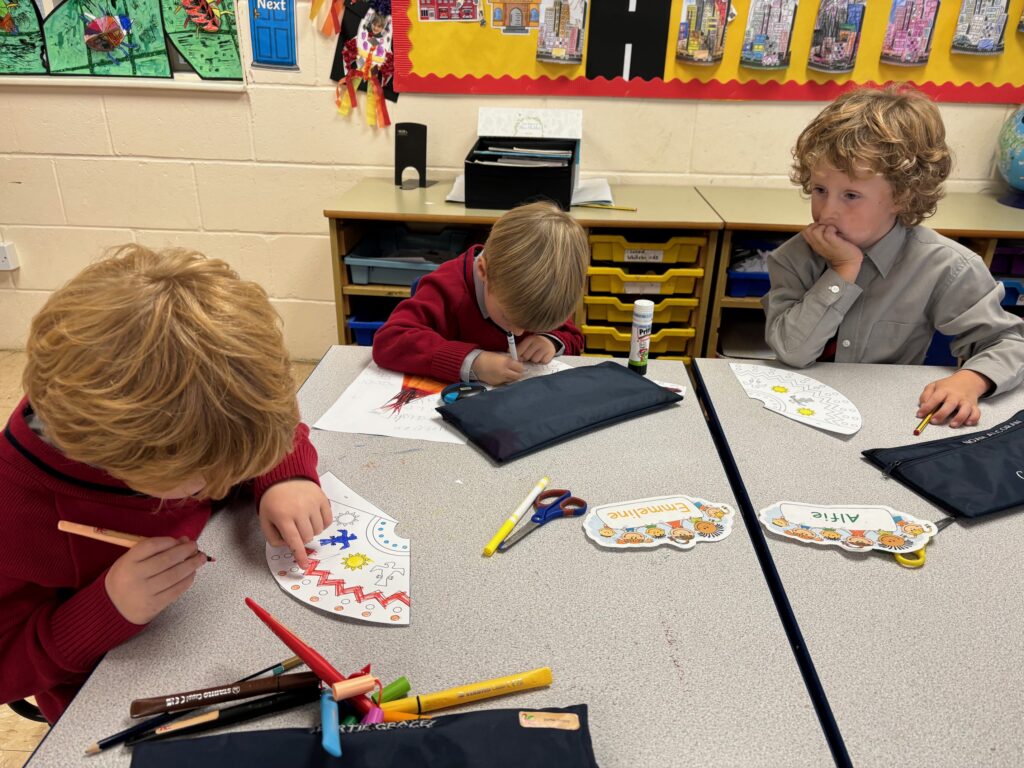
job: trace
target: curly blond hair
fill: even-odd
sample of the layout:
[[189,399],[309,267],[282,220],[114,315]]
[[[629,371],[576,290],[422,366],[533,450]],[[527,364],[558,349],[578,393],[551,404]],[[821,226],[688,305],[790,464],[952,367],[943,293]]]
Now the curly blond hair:
[[906,85],[894,85],[881,89],[862,87],[844,93],[827,106],[801,133],[793,150],[794,163],[789,178],[809,195],[811,173],[819,164],[825,164],[852,177],[880,174],[890,184],[901,224],[911,227],[934,214],[938,202],[944,194],[943,183],[951,171],[952,155],[945,139],[945,130],[938,108],[927,96]]
[[271,470],[291,449],[299,412],[278,317],[261,286],[241,279],[226,263],[182,248],[156,252],[137,244],[118,246],[54,293],[33,320],[27,345],[28,361],[23,376],[25,391],[51,442],[69,458],[101,468],[134,488],[166,490],[199,475],[207,481],[201,495],[219,499],[235,484]]
[[563,324],[572,314],[583,293],[589,256],[589,241],[581,225],[554,204],[539,202],[515,208],[502,216],[493,225],[484,247],[486,257],[488,284],[512,323],[534,332],[549,331]]

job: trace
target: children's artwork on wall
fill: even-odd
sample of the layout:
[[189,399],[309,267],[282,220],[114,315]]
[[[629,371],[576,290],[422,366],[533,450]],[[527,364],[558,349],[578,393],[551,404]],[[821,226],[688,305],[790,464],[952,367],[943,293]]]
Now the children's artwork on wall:
[[539,29],[537,45],[537,56],[538,60],[564,64],[580,64],[583,58],[584,40],[584,32],[587,9],[587,0],[544,0],[541,9],[541,21]]
[[170,78],[171,73],[159,0],[123,0],[115,6],[102,4],[110,0],[63,0],[44,21],[45,39],[51,74],[62,75],[129,77],[137,76]]
[[789,66],[791,55],[791,43],[795,18],[798,6],[797,0],[752,0],[740,57],[741,66],[762,69],[784,69]]
[[641,2],[630,2],[626,0],[591,3],[587,32],[585,71],[587,79],[605,78],[610,81],[620,77],[623,81],[639,80],[646,81],[664,77],[665,63],[669,45],[672,3],[661,0],[645,0]]
[[730,363],[731,369],[749,397],[762,402],[765,408],[791,419],[817,428],[846,435],[855,434],[862,425],[862,418],[856,406],[840,393],[819,381],[791,370],[751,364]]
[[859,46],[866,5],[865,0],[822,0],[815,23],[808,62],[808,66],[812,69],[825,72],[849,72],[853,70]]
[[715,542],[726,538],[732,530],[735,512],[729,505],[682,495],[663,497],[656,497],[603,505],[590,510],[584,518],[583,527],[587,536],[600,546],[613,549],[653,548],[664,544],[681,549],[691,549],[699,542]]
[[294,0],[249,0],[252,59],[253,66],[280,69],[297,69],[296,54],[295,11]]
[[[237,24],[231,3],[226,0],[161,0],[167,37],[182,56],[201,78],[217,80],[238,80],[243,79],[238,45]],[[282,3],[286,0],[272,0],[273,3]]]
[[266,545],[266,562],[282,590],[301,602],[328,613],[373,623],[409,625],[411,610],[410,581],[411,571],[411,543],[396,533],[397,521],[360,496],[331,473],[320,476],[321,487],[330,501],[333,517],[332,523],[305,548],[310,562],[305,569],[297,565],[289,548]]
[[467,22],[485,23],[483,8],[484,0],[416,0],[418,19],[423,22],[438,21]]
[[[866,0],[823,0],[797,13],[797,0],[608,0],[588,3],[581,63],[554,62],[538,57],[538,41],[531,36],[543,21],[539,3],[481,2],[486,25],[421,20],[419,0],[394,0],[395,89],[399,92],[604,97],[829,101],[854,85],[907,81],[940,102],[1024,103],[1024,44],[1014,35],[1000,56],[958,56],[952,49],[960,5],[932,0],[881,0],[869,6]],[[512,10],[518,10],[519,31],[510,35],[506,22]],[[721,21],[726,6],[736,15],[733,33]],[[1011,18],[1018,19],[1022,0],[1012,0],[1008,7]],[[529,27],[532,8],[537,8],[538,27]]]
[[0,0],[0,75],[15,75],[46,74],[47,68],[43,30],[43,17],[38,7],[29,0]]
[[769,531],[796,541],[826,546],[835,546],[850,552],[864,552],[873,550],[897,554],[904,554],[922,549],[938,531],[934,523],[905,514],[886,506],[848,505],[817,505],[782,501],[760,510],[757,517]]
[[340,33],[343,25],[342,21],[345,11],[346,5],[354,0],[312,0],[309,15],[309,19],[315,23],[322,10],[326,9],[323,20],[320,26],[320,34],[325,37],[332,37]]
[[952,52],[981,55],[997,55],[1005,51],[1004,36],[1008,18],[1008,0],[962,0],[952,44]]
[[336,81],[336,105],[340,114],[345,115],[358,108],[356,90],[365,90],[367,94],[364,110],[367,124],[386,128],[391,122],[385,100],[398,100],[392,86],[394,63],[392,48],[392,31],[391,0],[358,0],[346,8],[331,78]]
[[677,60],[701,64],[708,64],[720,62],[724,53],[726,33],[730,15],[731,5],[730,0],[686,0],[680,25],[676,51]]
[[935,25],[940,4],[939,0],[893,0],[888,24],[883,41],[880,61],[884,63],[905,66],[923,66],[929,61]]
[[510,2],[504,2],[500,0],[488,0],[491,7],[490,20],[492,28],[500,30],[503,34],[514,35],[525,35],[538,28],[540,21],[540,10],[541,0],[521,0]]
[[1022,12],[1021,18],[1018,24],[1017,31],[1021,33],[1024,33],[1024,12]]

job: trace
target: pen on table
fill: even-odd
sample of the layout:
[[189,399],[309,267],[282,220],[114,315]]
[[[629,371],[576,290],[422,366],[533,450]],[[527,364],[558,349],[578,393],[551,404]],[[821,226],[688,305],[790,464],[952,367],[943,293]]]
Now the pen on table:
[[[304,661],[311,670],[333,690],[336,699],[352,697],[346,686],[347,678],[339,672],[322,656],[281,623],[251,598],[246,597],[245,602],[279,639]],[[373,705],[365,696],[358,695],[350,699],[360,715],[365,715]],[[352,677],[353,681],[359,677],[372,677],[368,675]]]
[[283,675],[248,681],[243,683],[222,685],[179,693],[133,700],[130,706],[130,715],[134,718],[193,709],[204,706],[253,697],[264,694],[280,692],[315,686],[319,687],[319,679],[313,671],[289,675]]
[[[63,532],[81,536],[127,548],[131,548],[146,537],[83,524],[60,520],[58,524],[58,529]],[[200,552],[205,556],[208,562],[214,562],[215,558]]]
[[402,712],[412,714],[416,714],[459,705],[483,699],[551,685],[552,677],[550,667],[543,667],[522,673],[455,687],[434,693],[412,696],[385,703],[381,705],[385,713]]
[[530,508],[533,502],[546,487],[550,481],[546,475],[537,483],[524,500],[509,517],[485,547],[482,554],[486,557],[490,557],[501,543],[510,533],[526,510]]
[[930,422],[937,409],[937,407],[927,414],[917,426],[913,431],[914,436],[919,436]]
[[510,331],[507,331],[508,347],[510,357],[514,361],[518,361],[515,338],[514,334]]
[[581,203],[579,204],[573,204],[573,207],[579,207],[599,209],[619,210],[637,212],[637,207],[624,206],[600,203]]
[[152,731],[133,738],[127,742],[131,746],[146,741],[156,740],[179,735],[187,735],[257,718],[282,711],[315,701],[320,697],[319,686],[306,689],[284,692],[238,704],[233,706],[215,710],[161,726]]
[[[188,713],[186,712],[175,712],[161,715],[146,720],[96,742],[86,749],[86,754],[95,754],[125,741],[132,737],[183,717]],[[274,676],[280,675],[302,664],[302,660],[297,656],[293,656],[281,662],[241,678],[236,682],[241,683],[251,680],[269,672]]]

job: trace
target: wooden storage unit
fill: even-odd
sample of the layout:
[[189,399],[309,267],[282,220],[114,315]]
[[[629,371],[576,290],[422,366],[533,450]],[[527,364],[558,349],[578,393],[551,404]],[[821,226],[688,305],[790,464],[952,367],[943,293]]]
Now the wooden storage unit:
[[[597,267],[615,267],[621,270],[627,284],[657,281],[657,276],[628,277],[639,272],[673,270],[671,295],[644,297],[656,300],[684,297],[688,300],[666,305],[667,327],[684,333],[663,334],[665,349],[678,350],[685,338],[687,352],[697,353],[701,349],[710,302],[711,279],[721,220],[694,188],[646,185],[624,185],[613,188],[616,206],[635,207],[635,211],[575,207],[571,213],[591,235],[600,240],[599,254],[613,253],[608,262],[592,263]],[[408,285],[355,284],[344,259],[377,227],[401,224],[416,232],[440,232],[449,228],[465,228],[470,233],[467,242],[483,241],[490,227],[505,211],[466,208],[463,204],[444,202],[451,183],[441,182],[426,188],[402,190],[386,179],[365,179],[343,194],[333,208],[323,211],[329,222],[339,343],[352,344],[355,338],[347,323],[353,316],[353,302],[389,302],[409,295]],[[654,230],[666,234],[664,241],[673,251],[659,264],[650,264],[643,253],[628,253],[625,244],[651,245],[643,238]],[[627,285],[617,304],[602,309],[620,313],[647,290],[634,290]],[[587,319],[587,306],[582,299],[575,314],[576,323],[583,326]],[[609,299],[612,294],[603,290],[593,293]],[[628,351],[609,353],[624,357]]]
[[[755,296],[735,297],[726,295],[727,274],[732,258],[736,239],[746,233],[773,233],[787,236],[799,232],[811,222],[810,203],[797,189],[768,189],[701,186],[698,191],[723,220],[724,230],[721,240],[706,336],[705,356],[717,357],[722,332],[741,326],[754,329],[759,325],[762,341],[764,316],[760,298]],[[935,216],[925,221],[925,225],[970,247],[990,265],[1000,239],[1024,239],[1024,212],[999,204],[995,195],[986,193],[951,193],[941,201]]]

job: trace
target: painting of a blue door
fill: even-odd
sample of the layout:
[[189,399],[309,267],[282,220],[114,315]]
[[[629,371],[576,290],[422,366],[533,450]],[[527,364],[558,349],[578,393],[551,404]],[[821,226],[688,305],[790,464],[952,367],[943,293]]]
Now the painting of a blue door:
[[296,49],[294,0],[249,0],[254,65],[282,68],[296,68]]

